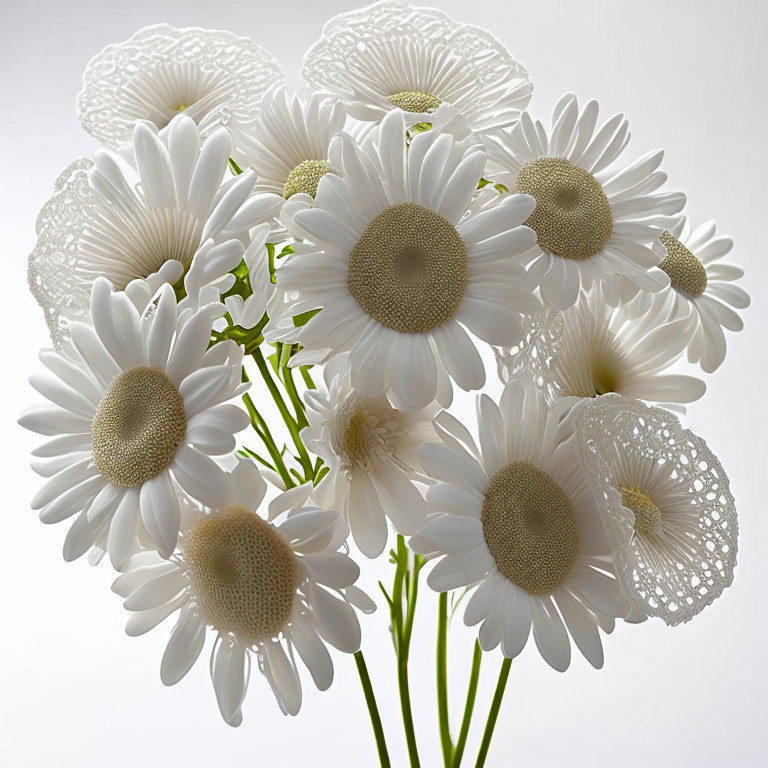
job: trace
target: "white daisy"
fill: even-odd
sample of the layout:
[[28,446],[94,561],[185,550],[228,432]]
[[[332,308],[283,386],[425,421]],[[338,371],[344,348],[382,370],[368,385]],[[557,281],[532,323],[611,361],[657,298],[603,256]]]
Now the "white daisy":
[[400,533],[410,536],[423,526],[426,513],[423,497],[412,481],[415,472],[421,471],[415,454],[422,444],[439,439],[431,422],[437,410],[433,407],[411,412],[398,411],[383,395],[373,398],[361,397],[351,388],[348,353],[334,357],[324,368],[325,388],[309,390],[305,393],[309,426],[301,433],[307,448],[323,459],[329,470],[312,497],[321,507],[343,511],[356,544],[367,557],[376,557],[384,550],[388,536],[387,521],[388,517]]
[[[534,232],[520,224],[530,215],[534,201],[529,196],[510,196],[495,209],[464,217],[483,169],[485,154],[481,148],[434,131],[418,134],[406,147],[403,112],[391,112],[361,146],[341,133],[342,177],[327,173],[320,181],[314,207],[294,213],[291,227],[315,247],[292,257],[277,271],[277,296],[269,338],[300,342],[310,355],[324,356],[350,350],[351,385],[362,397],[375,397],[389,390],[397,409],[422,409],[438,398],[444,404],[451,397],[450,375],[463,390],[476,389],[484,384],[485,374],[479,353],[460,323],[488,343],[516,343],[521,336],[520,312],[531,311],[540,305],[531,292],[516,286],[524,270],[513,259],[534,243]],[[295,329],[292,316],[318,308],[323,309],[306,324]]]
[[691,332],[692,336],[688,346],[688,360],[699,364],[705,372],[712,373],[722,364],[727,349],[723,328],[733,331],[742,331],[743,321],[733,309],[745,309],[750,303],[748,292],[732,283],[743,276],[742,268],[719,261],[734,247],[731,237],[717,236],[715,221],[709,221],[691,231],[686,217],[680,217],[676,224],[665,230],[654,244],[654,249],[664,258],[659,267],[670,276],[671,287],[669,298],[678,313],[692,316]]
[[95,278],[105,275],[117,289],[123,289],[130,280],[155,274],[168,259],[180,262],[186,271],[199,249],[206,248],[206,260],[221,258],[240,260],[249,241],[249,229],[277,215],[283,199],[270,194],[250,195],[256,177],[250,170],[223,183],[231,150],[231,138],[222,128],[202,143],[193,120],[183,116],[174,119],[162,140],[146,122],[137,124],[134,135],[135,168],[110,151],[97,151],[94,164],[77,160],[59,179],[54,196],[46,203],[38,219],[38,242],[29,259],[29,282],[33,294],[43,308],[55,343],[60,344],[68,318],[81,318],[88,308],[91,286]]
[[119,567],[132,551],[138,537],[147,546],[155,546],[163,557],[169,556],[175,545],[180,523],[175,482],[193,498],[205,503],[224,483],[222,471],[210,457],[229,453],[235,448],[234,434],[249,425],[247,414],[227,402],[248,386],[241,383],[242,351],[231,340],[208,348],[214,314],[209,307],[178,315],[174,291],[166,284],[156,304],[142,317],[124,293],[115,292],[103,277],[94,283],[91,302],[92,325],[73,321],[63,351],[43,350],[41,360],[53,375],[34,374],[30,379],[32,386],[53,404],[29,410],[18,420],[23,427],[54,438],[34,451],[34,469],[48,480],[31,502],[44,523],[55,523],[79,514],[64,549],[68,560],[83,554],[94,542],[105,540],[114,567]]
[[511,659],[523,650],[531,629],[540,654],[554,668],[563,672],[570,664],[569,634],[592,666],[602,667],[603,653],[598,627],[612,629],[614,617],[623,617],[628,609],[609,565],[610,549],[588,478],[580,467],[574,438],[561,427],[562,407],[548,407],[542,396],[519,381],[507,384],[498,406],[486,394],[478,397],[479,451],[463,426],[456,435],[448,444],[427,444],[419,454],[426,472],[441,483],[430,487],[426,496],[434,514],[421,532],[409,541],[414,551],[443,556],[428,576],[428,583],[436,592],[477,586],[465,608],[464,621],[469,627],[482,622],[477,639],[486,652],[501,644],[502,654]]
[[645,290],[658,291],[670,284],[665,274],[651,269],[661,261],[650,246],[664,228],[675,222],[669,215],[681,211],[686,198],[679,192],[654,192],[666,181],[666,175],[658,170],[664,152],[653,151],[623,169],[613,166],[629,140],[628,122],[620,113],[612,117],[597,131],[598,103],[590,100],[581,111],[575,95],[566,93],[556,104],[549,133],[539,121],[534,122],[526,111],[509,134],[499,133],[487,142],[489,161],[501,170],[490,177],[516,192],[530,194],[537,200],[537,207],[527,224],[537,232],[538,247],[525,255],[531,283],[540,286],[542,298],[554,308],[565,309],[576,303],[581,288],[588,289],[597,280],[604,284],[607,299],[617,304],[618,277],[624,277]]
[[84,129],[107,146],[117,149],[122,142],[130,141],[136,122],[146,119],[162,130],[178,114],[182,113],[193,119],[205,136],[233,120],[247,122],[255,117],[261,97],[273,84],[282,81],[283,75],[277,60],[252,40],[225,31],[194,28],[173,28],[163,23],[143,28],[125,42],[108,46],[90,61],[84,74],[84,83],[77,102],[79,117]]
[[354,585],[360,569],[349,557],[330,546],[338,513],[303,506],[311,489],[304,485],[278,497],[269,505],[269,520],[284,512],[280,523],[267,522],[257,511],[267,486],[252,462],[240,462],[232,472],[217,505],[207,512],[189,506],[178,548],[167,562],[152,552],[133,556],[112,589],[125,598],[125,607],[132,612],[125,631],[132,636],[144,634],[176,610],[180,613],[164,653],[160,671],[162,683],[173,686],[187,674],[204,647],[207,626],[217,632],[210,663],[212,682],[222,717],[229,725],[238,726],[243,721],[241,708],[247,689],[253,656],[270,686],[283,713],[296,715],[301,707],[302,692],[295,652],[303,660],[319,690],[326,690],[333,681],[333,664],[325,643],[349,654],[360,649],[360,626],[352,604],[369,613],[376,608],[370,599]]
[[689,337],[689,318],[676,316],[662,297],[640,294],[628,304],[612,307],[604,299],[601,290],[594,290],[587,296],[582,296],[576,305],[564,311],[542,310],[528,317],[524,341],[513,349],[496,349],[501,381],[511,380],[525,372],[544,393],[550,401],[560,397],[590,398],[612,392],[649,401],[671,403],[690,403],[700,398],[707,388],[703,381],[690,375],[664,372],[683,354]]
[[532,85],[525,69],[496,38],[481,28],[457,23],[441,11],[430,8],[414,7],[398,0],[383,0],[365,8],[337,15],[325,24],[321,38],[305,54],[302,76],[314,88],[331,92],[345,101],[350,115],[362,121],[379,121],[389,111],[398,108],[408,111],[411,123],[427,122],[439,125],[448,122],[456,113],[471,131],[482,132],[512,125],[530,100]]
[[574,428],[585,449],[580,453],[585,469],[594,481],[603,519],[613,546],[613,564],[622,587],[636,614],[661,617],[667,624],[675,625],[689,620],[712,602],[732,583],[737,553],[738,520],[726,473],[703,439],[682,428],[677,418],[668,412],[615,394],[582,404],[575,412]]
[[237,158],[241,165],[251,167],[257,174],[256,190],[275,193],[286,198],[299,194],[314,198],[320,178],[329,171],[338,172],[331,160],[331,141],[344,127],[346,114],[342,103],[325,95],[302,92],[290,96],[284,87],[279,86],[270,90],[264,97],[258,118],[244,129],[233,125],[233,138]]

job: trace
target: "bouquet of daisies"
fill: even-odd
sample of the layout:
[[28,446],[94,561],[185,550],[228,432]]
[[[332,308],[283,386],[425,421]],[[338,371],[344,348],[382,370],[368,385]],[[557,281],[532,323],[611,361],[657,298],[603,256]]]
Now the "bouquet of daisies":
[[[226,32],[153,26],[99,53],[88,66],[77,104],[82,125],[105,146],[65,168],[37,221],[38,240],[29,262],[29,286],[45,313],[53,342],[30,384],[49,402],[24,412],[19,423],[47,438],[34,452],[33,469],[46,480],[31,502],[44,524],[69,521],[63,558],[105,559],[119,572],[113,586],[128,611],[127,634],[140,635],[175,617],[159,672],[166,686],[182,680],[209,640],[212,684],[223,720],[239,726],[252,665],[266,678],[283,713],[297,715],[302,704],[302,676],[324,691],[333,681],[332,649],[355,657],[382,767],[391,763],[365,658],[358,615],[380,608],[391,631],[410,763],[420,765],[408,690],[408,659],[420,579],[438,594],[437,648],[439,736],[446,768],[461,764],[482,657],[499,649],[503,662],[476,764],[486,759],[511,661],[530,644],[558,671],[569,667],[572,643],[596,669],[603,664],[601,633],[654,616],[672,625],[690,620],[732,583],[737,547],[737,518],[727,476],[708,446],[671,413],[705,394],[701,378],[666,371],[682,357],[710,374],[724,361],[726,330],[738,332],[749,297],[736,283],[743,270],[722,261],[733,245],[710,223],[689,227],[682,192],[666,191],[661,150],[625,160],[630,125],[621,113],[602,121],[597,103],[565,94],[544,123],[527,111],[533,87],[525,69],[493,35],[431,9],[386,0],[331,19],[303,61],[304,89],[288,93],[277,61],[258,44]],[[467,700],[458,734],[450,729],[446,679],[450,600],[478,630]],[[475,424],[463,424],[450,411],[454,389],[481,391],[487,381],[481,349],[493,350],[504,387],[500,399],[478,394]],[[393,564],[393,583],[375,600],[354,584],[367,560],[386,554]]]

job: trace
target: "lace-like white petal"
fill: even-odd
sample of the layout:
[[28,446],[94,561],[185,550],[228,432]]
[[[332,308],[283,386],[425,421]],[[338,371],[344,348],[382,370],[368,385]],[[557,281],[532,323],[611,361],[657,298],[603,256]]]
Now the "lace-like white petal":
[[346,101],[352,115],[363,120],[379,120],[395,106],[386,98],[402,92],[424,92],[441,101],[436,111],[413,111],[414,122],[425,120],[442,125],[445,131],[454,132],[450,125],[453,120],[477,132],[512,125],[526,106],[532,93],[532,85],[525,69],[492,34],[478,27],[458,23],[437,9],[412,6],[399,0],[383,0],[365,8],[338,15],[325,24],[321,38],[305,54],[302,76],[313,87],[335,93]]
[[[688,621],[713,601],[732,583],[737,554],[738,524],[736,510],[727,475],[703,439],[681,426],[677,418],[667,411],[616,395],[608,395],[585,403],[576,411],[574,428],[584,449],[580,454],[585,468],[594,479],[603,519],[614,548],[613,563],[623,589],[634,609],[648,616],[658,616],[671,626]],[[659,527],[650,536],[635,531],[635,514],[622,505],[621,486],[641,488],[661,512]]]
[[506,383],[520,376],[532,379],[533,383],[551,402],[560,397],[588,398],[612,392],[653,402],[686,403],[699,399],[705,391],[705,383],[694,376],[664,373],[682,354],[688,339],[689,319],[672,312],[662,297],[655,299],[648,294],[637,295],[629,304],[613,307],[604,300],[600,291],[594,291],[588,296],[582,296],[578,304],[564,311],[545,309],[525,317],[524,339],[512,348],[495,348],[499,377]]
[[283,80],[283,74],[275,58],[252,40],[223,31],[194,28],[173,28],[163,23],[142,29],[125,42],[108,46],[91,60],[84,75],[84,84],[77,101],[80,121],[87,132],[108,146],[117,149],[122,142],[130,141],[134,125],[139,120],[149,120],[162,130],[176,114],[183,112],[194,119],[204,136],[233,119],[247,122],[256,116],[261,96],[274,84]]

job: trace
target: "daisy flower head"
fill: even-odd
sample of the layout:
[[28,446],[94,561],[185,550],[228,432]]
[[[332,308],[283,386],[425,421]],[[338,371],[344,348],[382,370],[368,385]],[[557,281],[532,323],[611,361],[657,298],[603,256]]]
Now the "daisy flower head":
[[581,453],[585,470],[593,478],[599,507],[612,544],[614,569],[635,614],[660,617],[670,626],[688,621],[712,602],[732,583],[737,553],[738,522],[728,477],[704,440],[682,427],[675,416],[666,411],[616,394],[583,403],[575,412],[574,429],[585,449]]
[[225,31],[194,28],[175,28],[159,23],[142,29],[125,42],[108,46],[94,57],[85,70],[83,87],[76,102],[83,129],[107,146],[117,150],[123,142],[130,141],[136,122],[144,120],[152,123],[160,130],[165,128],[177,114],[183,114],[193,119],[205,136],[233,120],[247,122],[257,115],[260,98],[270,87],[284,78],[277,60],[254,41]]
[[664,258],[658,266],[670,277],[669,299],[678,313],[692,316],[691,335],[688,347],[688,360],[699,364],[705,372],[712,373],[722,364],[727,350],[723,328],[732,331],[743,330],[743,321],[736,311],[749,307],[750,297],[744,289],[733,283],[744,275],[741,268],[721,261],[733,248],[732,238],[717,234],[715,221],[709,221],[692,230],[686,217],[681,216],[673,226],[663,232],[654,244],[654,249]]
[[94,162],[76,161],[61,175],[54,194],[38,215],[38,243],[29,258],[28,275],[31,291],[44,310],[55,344],[61,344],[68,320],[80,318],[87,312],[93,280],[104,275],[119,291],[132,280],[154,274],[169,260],[178,261],[186,271],[199,250],[206,248],[205,260],[224,259],[239,262],[249,241],[249,229],[279,214],[281,199],[269,194],[251,195],[255,176],[250,170],[223,183],[231,150],[231,139],[224,128],[202,141],[194,121],[181,115],[173,120],[162,139],[147,122],[137,124],[133,135],[133,165],[108,150],[97,150]]
[[[288,225],[311,245],[304,252],[295,254],[277,272],[277,292],[269,338],[301,343],[316,361],[350,350],[351,385],[362,397],[375,397],[387,391],[398,409],[422,409],[438,398],[444,405],[451,398],[450,376],[465,391],[483,386],[485,374],[481,358],[462,325],[488,343],[517,343],[522,333],[520,313],[534,310],[540,303],[530,291],[516,286],[524,271],[514,257],[532,246],[535,234],[522,224],[533,209],[532,197],[511,195],[494,209],[465,216],[481,176],[486,155],[480,146],[436,131],[422,132],[405,145],[406,125],[402,111],[390,112],[375,132],[368,135],[361,145],[342,132],[340,142],[341,177],[328,173],[320,180],[314,208],[296,211]],[[297,329],[292,317],[314,309],[322,310]],[[293,359],[302,364],[304,351]]]
[[661,261],[650,246],[662,230],[675,222],[671,215],[681,210],[686,198],[679,192],[656,192],[666,180],[666,174],[658,170],[664,153],[660,150],[651,152],[622,169],[615,166],[630,137],[628,122],[621,113],[611,117],[597,131],[598,103],[591,100],[580,110],[575,94],[565,94],[555,106],[550,131],[525,112],[510,133],[499,133],[487,141],[490,162],[497,170],[489,176],[515,192],[529,194],[536,198],[536,208],[526,224],[536,231],[538,246],[525,256],[531,282],[540,286],[541,297],[551,306],[563,310],[576,303],[581,289],[588,289],[597,281],[603,283],[607,299],[616,304],[619,278],[626,278],[638,287],[655,293],[670,284],[666,274],[651,269]]
[[347,116],[342,103],[323,94],[303,91],[290,95],[283,86],[276,86],[264,95],[258,117],[252,124],[244,127],[232,126],[236,155],[241,165],[251,167],[257,175],[256,190],[274,193],[287,199],[299,194],[313,200],[320,179],[327,171],[337,171],[331,159],[331,141],[344,127]]
[[314,88],[332,93],[344,101],[351,116],[362,121],[380,121],[388,111],[399,108],[407,112],[411,124],[424,122],[439,125],[459,116],[461,124],[473,132],[482,132],[513,125],[530,100],[532,84],[525,69],[496,38],[482,28],[458,23],[439,10],[412,6],[400,0],[383,0],[365,8],[337,15],[326,24],[321,37],[305,55],[301,76]]
[[181,521],[176,486],[203,503],[222,486],[223,472],[211,457],[230,453],[235,447],[234,435],[250,423],[244,411],[226,402],[241,393],[247,385],[241,383],[242,349],[229,340],[209,348],[214,313],[211,306],[178,314],[173,288],[165,284],[158,299],[142,317],[125,294],[117,291],[102,277],[93,286],[90,323],[75,321],[70,324],[71,337],[60,351],[44,350],[39,357],[50,373],[32,375],[30,384],[51,403],[28,410],[19,420],[23,427],[53,438],[34,451],[33,468],[47,480],[30,504],[44,523],[55,523],[78,515],[65,544],[65,558],[71,560],[85,553],[95,542],[107,549],[114,567],[119,568],[134,549],[137,541],[157,549],[161,557],[168,557],[175,545]]
[[370,399],[359,395],[351,388],[348,353],[333,358],[324,368],[325,388],[308,391],[305,396],[309,426],[301,433],[307,447],[323,459],[329,471],[313,494],[313,499],[323,508],[342,510],[358,548],[368,557],[376,557],[384,550],[388,536],[387,523],[388,517],[401,534],[412,535],[424,525],[426,512],[423,497],[412,481],[420,466],[416,454],[421,444],[439,439],[432,422],[437,407],[404,412],[394,408],[384,394]]
[[211,652],[210,671],[221,716],[230,726],[239,726],[253,659],[269,684],[283,713],[296,715],[301,707],[302,691],[297,662],[300,657],[319,690],[326,690],[333,681],[333,664],[326,644],[351,654],[360,647],[360,626],[353,605],[368,613],[376,608],[371,599],[353,584],[360,573],[356,563],[332,545],[337,513],[305,505],[311,489],[304,485],[278,496],[269,506],[269,520],[257,511],[265,493],[265,482],[252,462],[240,462],[231,472],[217,502],[210,509],[185,504],[185,524],[176,550],[168,561],[153,552],[140,553],[131,558],[113,585],[131,614],[125,629],[130,636],[144,634],[177,610],[179,614],[161,661],[161,680],[166,686],[179,682],[193,666],[204,646],[208,627],[217,635]]
[[570,664],[570,636],[593,667],[602,667],[603,653],[598,627],[611,632],[615,617],[624,617],[628,608],[608,564],[610,549],[587,475],[580,469],[576,442],[562,424],[562,407],[548,406],[541,394],[518,381],[506,385],[498,405],[486,395],[478,396],[479,449],[461,424],[447,444],[426,444],[419,455],[425,471],[439,483],[429,487],[426,497],[432,511],[428,524],[409,542],[414,551],[441,557],[427,578],[429,586],[440,592],[466,587],[473,589],[463,617],[467,626],[481,624],[477,638],[486,652],[500,645],[504,655],[511,659],[522,652],[531,631],[540,654],[551,667],[563,672]]
[[689,338],[690,318],[676,314],[663,297],[640,293],[628,303],[613,307],[604,298],[602,291],[595,289],[587,295],[582,295],[577,304],[563,311],[544,309],[527,317],[524,340],[514,348],[495,350],[503,383],[522,375],[529,376],[550,401],[559,398],[591,398],[614,392],[633,398],[662,403],[690,403],[700,398],[706,390],[705,382],[695,376],[665,372],[682,355]]

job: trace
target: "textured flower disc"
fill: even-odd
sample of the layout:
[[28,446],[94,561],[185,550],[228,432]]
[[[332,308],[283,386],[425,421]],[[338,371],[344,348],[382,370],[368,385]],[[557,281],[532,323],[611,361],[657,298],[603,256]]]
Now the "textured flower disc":
[[481,519],[484,538],[500,572],[522,589],[531,594],[549,594],[560,586],[567,578],[575,561],[578,549],[578,534],[573,509],[569,498],[559,485],[544,472],[529,462],[516,462],[499,469],[491,478],[482,507]]
[[290,173],[284,185],[284,197],[287,199],[297,193],[304,193],[309,195],[314,198],[317,192],[318,185],[321,178],[328,172],[329,168],[327,161],[323,160],[305,160],[298,164]]
[[613,217],[609,202],[601,186],[589,172],[560,157],[542,157],[528,163],[519,170],[515,183],[515,192],[533,195],[536,200],[536,208],[525,224],[536,232],[538,244],[542,249],[564,258],[575,260],[586,260],[600,252],[610,238],[613,227]]
[[404,91],[393,94],[387,97],[388,101],[395,106],[407,112],[420,113],[435,110],[441,105],[442,100],[438,97],[429,93],[412,90],[410,91]]
[[667,256],[658,267],[668,274],[673,285],[693,297],[701,295],[707,287],[707,273],[705,267],[693,253],[668,231],[664,231],[659,239],[666,249]]
[[146,366],[138,366],[124,372],[114,379],[98,406],[92,425],[92,455],[99,472],[113,484],[123,487],[137,487],[161,473],[169,466],[186,432],[185,402],[174,384],[163,370]]
[[190,580],[207,618],[219,632],[232,632],[240,642],[247,645],[265,641],[278,635],[290,621],[298,578],[297,564],[292,549],[275,528],[256,514],[242,507],[234,506],[199,521],[185,534],[183,547]]
[[651,499],[646,495],[642,489],[636,486],[619,486],[623,506],[634,514],[634,526],[636,531],[645,535],[651,535],[661,520],[661,512]]
[[340,448],[340,455],[344,456],[349,462],[363,462],[368,456],[367,445],[371,425],[367,414],[363,407],[355,411],[349,418],[348,425],[343,433]]
[[364,311],[383,325],[403,333],[421,333],[435,329],[453,318],[463,300],[468,280],[468,262],[465,244],[454,226],[436,212],[414,203],[398,203],[387,208],[373,218],[350,254],[348,270],[348,288]]

